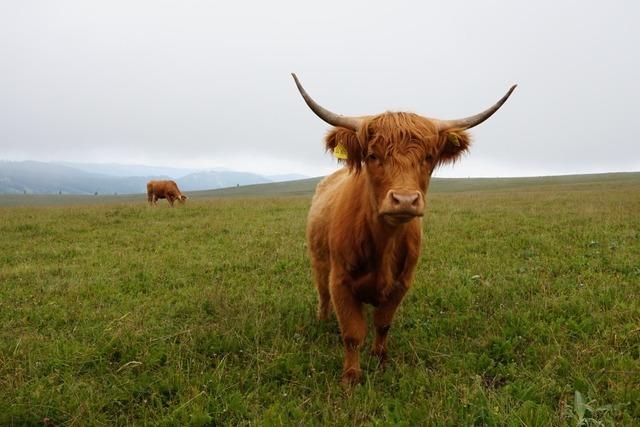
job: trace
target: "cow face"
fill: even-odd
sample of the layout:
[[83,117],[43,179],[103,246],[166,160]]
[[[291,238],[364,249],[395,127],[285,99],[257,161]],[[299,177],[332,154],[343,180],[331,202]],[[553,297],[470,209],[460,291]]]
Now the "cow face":
[[469,137],[465,131],[438,131],[437,126],[429,119],[410,113],[387,113],[365,119],[358,131],[354,131],[344,128],[333,128],[326,137],[326,146],[328,150],[339,153],[339,157],[356,174],[363,174],[368,186],[374,211],[391,226],[406,222],[424,214],[426,194],[431,174],[437,165],[453,161],[469,147]]
[[504,104],[516,87],[512,86],[496,104],[478,114],[460,119],[450,120],[431,119],[411,113],[386,113],[374,116],[346,116],[334,113],[321,106],[311,98],[302,86],[296,75],[292,74],[296,85],[305,102],[316,115],[334,127],[326,137],[326,147],[347,164],[349,168],[357,174],[364,173],[374,210],[389,223],[394,224],[405,222],[424,213],[426,191],[431,173],[438,164],[454,161],[469,147],[469,136],[465,131],[487,120]]
[[178,201],[182,204],[184,204],[188,198],[188,197],[184,195],[181,195],[178,197]]

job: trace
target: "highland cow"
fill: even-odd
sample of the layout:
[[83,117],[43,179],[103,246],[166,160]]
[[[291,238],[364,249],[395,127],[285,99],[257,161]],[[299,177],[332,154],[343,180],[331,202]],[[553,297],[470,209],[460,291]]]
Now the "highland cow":
[[470,137],[466,130],[480,124],[498,110],[512,93],[514,86],[494,106],[479,114],[459,120],[436,120],[405,112],[386,112],[378,115],[351,117],[335,114],[320,106],[307,94],[294,74],[295,83],[306,103],[315,114],[333,127],[325,137],[326,147],[347,166],[324,178],[318,185],[308,215],[307,235],[309,252],[319,298],[318,317],[323,320],[328,318],[332,307],[337,317],[345,350],[342,383],[351,384],[361,381],[359,352],[366,335],[363,303],[374,305],[373,322],[376,334],[371,353],[378,356],[383,367],[387,356],[387,337],[394,313],[411,285],[421,249],[422,223],[430,177],[437,166],[455,161],[470,147]]

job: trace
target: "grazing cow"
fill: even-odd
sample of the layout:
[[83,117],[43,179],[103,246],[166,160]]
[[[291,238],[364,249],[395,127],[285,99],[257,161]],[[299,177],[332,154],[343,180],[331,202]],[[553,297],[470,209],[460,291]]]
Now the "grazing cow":
[[148,202],[150,206],[156,205],[158,199],[167,199],[172,208],[174,204],[177,199],[180,203],[184,204],[187,199],[187,196],[183,195],[173,180],[152,180],[147,183],[147,188]]
[[498,110],[514,90],[515,85],[494,106],[479,114],[460,120],[438,120],[403,112],[388,112],[377,115],[354,117],[342,116],[326,110],[310,97],[293,74],[298,89],[310,109],[323,120],[333,126],[325,138],[326,147],[347,166],[324,178],[318,185],[308,215],[307,238],[312,267],[319,297],[318,316],[321,320],[327,319],[333,306],[338,320],[345,349],[342,382],[347,385],[359,382],[361,378],[359,351],[366,334],[363,303],[374,305],[373,319],[376,335],[372,350],[383,368],[387,355],[387,336],[394,313],[411,284],[421,248],[422,218],[425,209],[427,188],[433,171],[438,165],[455,161],[470,146],[470,137],[466,130],[480,124]]

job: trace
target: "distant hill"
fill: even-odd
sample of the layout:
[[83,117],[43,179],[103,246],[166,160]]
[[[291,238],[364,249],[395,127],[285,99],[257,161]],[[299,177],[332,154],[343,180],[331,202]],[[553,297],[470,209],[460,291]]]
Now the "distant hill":
[[273,182],[282,182],[307,179],[310,177],[300,174],[282,174],[280,175],[269,175],[268,178]]
[[234,187],[195,192],[191,195],[196,198],[203,197],[253,197],[257,196],[278,197],[287,196],[312,195],[316,186],[323,177],[317,177],[300,180],[262,184],[257,184],[238,187]]
[[[578,190],[583,186],[606,185],[613,183],[620,185],[640,185],[640,172],[629,172],[627,173],[610,173],[554,176],[499,178],[432,178],[429,188],[429,193],[479,192],[488,191],[540,191],[550,187],[557,189]],[[266,196],[271,197],[305,195],[312,195],[316,186],[322,177],[294,181],[252,185],[236,188],[227,188],[198,192],[192,195],[196,197],[245,197]]]
[[56,162],[51,163],[32,161],[13,162],[0,160],[0,194],[71,194],[80,195],[133,194],[146,192],[146,182],[151,179],[174,179],[183,191],[206,190],[288,180],[305,177],[300,175],[291,175],[265,176],[253,173],[219,169],[207,171],[195,171],[188,169],[134,165]]

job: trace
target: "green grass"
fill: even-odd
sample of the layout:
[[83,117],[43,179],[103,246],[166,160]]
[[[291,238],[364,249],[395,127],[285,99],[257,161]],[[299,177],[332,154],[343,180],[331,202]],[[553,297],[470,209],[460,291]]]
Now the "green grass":
[[335,320],[322,325],[315,320],[316,298],[303,236],[310,197],[194,197],[186,206],[149,208],[143,200],[116,198],[95,206],[0,207],[0,425],[87,425],[545,425],[611,424],[637,426],[640,416],[640,176],[632,175],[547,182],[532,180],[526,185],[489,185],[469,191],[433,187],[424,224],[424,249],[413,286],[392,325],[389,347],[391,360],[385,372],[379,372],[373,359],[363,352],[364,384],[346,392],[339,385],[342,351]]

